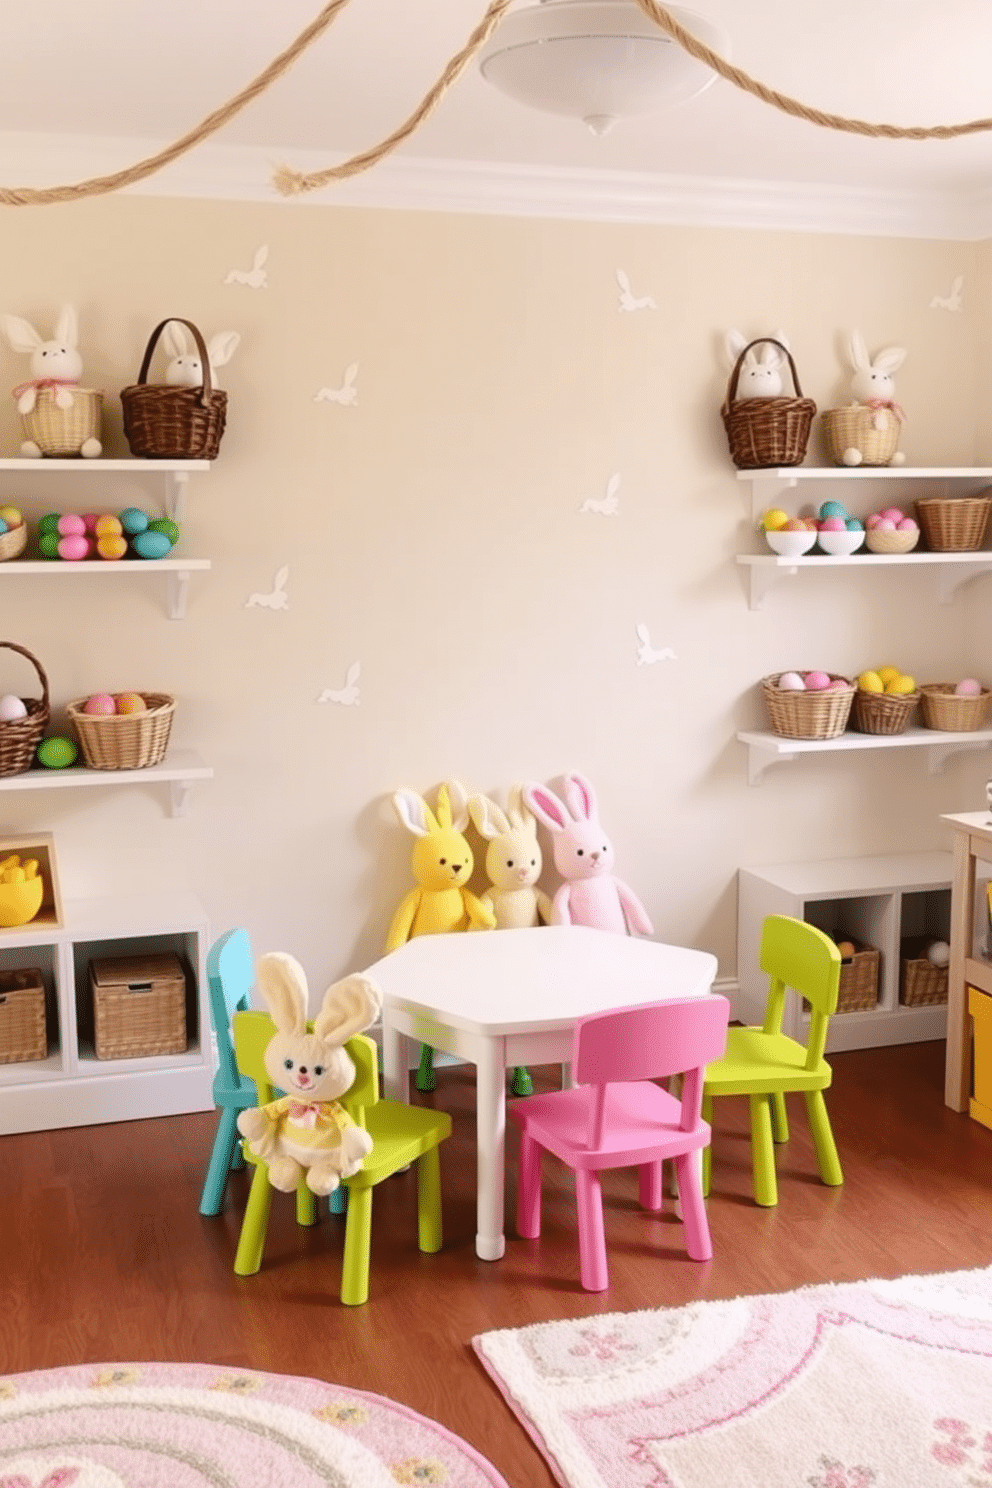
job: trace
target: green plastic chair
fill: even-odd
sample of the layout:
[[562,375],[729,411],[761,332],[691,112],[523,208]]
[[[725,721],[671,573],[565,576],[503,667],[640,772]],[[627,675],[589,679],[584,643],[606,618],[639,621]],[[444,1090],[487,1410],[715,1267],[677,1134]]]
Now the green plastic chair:
[[[354,1083],[341,1102],[353,1119],[370,1133],[374,1145],[360,1172],[342,1181],[348,1197],[340,1298],[345,1305],[362,1305],[368,1300],[371,1240],[372,1192],[375,1185],[417,1161],[418,1242],[421,1252],[433,1253],[441,1250],[442,1238],[439,1143],[451,1134],[451,1117],[446,1113],[379,1098],[378,1054],[374,1040],[358,1034],[345,1045],[357,1071]],[[243,1146],[245,1160],[255,1168],[234,1263],[235,1274],[246,1276],[257,1274],[262,1262],[272,1195],[267,1163],[252,1154],[246,1141]],[[243,1011],[233,1015],[234,1046],[239,1070],[257,1084],[259,1106],[273,1100],[273,1086],[264,1064],[264,1052],[276,1029],[267,1012]],[[296,1191],[297,1219],[302,1224],[316,1224],[316,1199],[303,1182]]]
[[[785,1093],[802,1092],[823,1183],[838,1186],[844,1178],[822,1093],[832,1082],[832,1069],[823,1056],[830,1020],[837,1007],[841,957],[835,942],[816,927],[791,917],[770,915],[763,922],[759,964],[771,980],[763,1027],[730,1027],[725,1055],[705,1068],[702,1117],[712,1124],[713,1098],[730,1095],[749,1096],[754,1198],[760,1206],[776,1206],[778,1198],[773,1141],[783,1143],[789,1138]],[[809,1036],[806,1047],[781,1032],[787,986],[792,988],[810,1004]],[[703,1191],[709,1193],[711,1170],[711,1148],[706,1147],[703,1156]]]

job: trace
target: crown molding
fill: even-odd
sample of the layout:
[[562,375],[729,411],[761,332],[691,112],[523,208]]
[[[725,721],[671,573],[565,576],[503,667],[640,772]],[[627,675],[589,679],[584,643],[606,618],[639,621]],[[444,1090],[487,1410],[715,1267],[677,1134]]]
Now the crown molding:
[[[305,173],[324,169],[343,157],[320,153],[206,144],[125,191],[128,195],[257,202],[289,208],[342,207],[552,218],[576,220],[954,240],[992,239],[992,187],[969,193],[906,192],[815,183],[586,170],[393,156],[358,176],[301,197],[283,198],[271,184],[275,167],[284,164]],[[118,171],[161,150],[163,142],[142,139],[0,133],[0,152],[6,184],[26,186],[69,184]]]

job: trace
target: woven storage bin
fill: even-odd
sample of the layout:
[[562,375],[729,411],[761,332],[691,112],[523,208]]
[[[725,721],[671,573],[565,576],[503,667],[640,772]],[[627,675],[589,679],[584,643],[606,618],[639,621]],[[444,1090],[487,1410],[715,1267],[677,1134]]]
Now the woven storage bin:
[[921,956],[902,956],[901,961],[899,1002],[906,1006],[945,1005],[948,1001],[949,967],[939,968],[933,965],[925,954]]
[[[759,338],[745,346],[738,357],[730,377],[726,400],[721,410],[732,460],[739,470],[800,465],[805,457],[810,429],[816,406],[813,400],[803,397],[794,360],[785,346],[771,338]],[[761,344],[775,345],[788,359],[795,393],[793,397],[752,398],[737,400],[736,395],[741,368],[748,351]]]
[[855,953],[851,959],[842,962],[840,973],[837,1013],[869,1010],[877,1006],[878,998],[879,974],[881,956],[878,949],[854,941]]
[[85,697],[67,704],[67,713],[78,738],[86,765],[91,768],[108,770],[142,768],[160,763],[165,755],[175,710],[175,699],[168,694],[141,692],[146,705],[146,712],[121,715],[89,715],[84,712]]
[[886,427],[880,430],[874,427],[874,411],[864,405],[851,406],[827,410],[821,415],[830,459],[837,465],[845,465],[844,452],[853,448],[860,452],[862,465],[887,465],[897,451],[901,426],[895,415],[890,412],[886,420]]
[[44,983],[39,969],[27,968],[19,970],[0,971],[0,1064],[44,1059],[47,1054],[47,1036]]
[[186,1029],[186,982],[182,964],[174,952],[139,956],[95,959],[90,962],[90,984],[93,1000],[94,1047],[98,1059],[130,1058],[184,1052],[187,1046]]
[[37,659],[25,648],[10,641],[0,641],[0,646],[15,651],[29,660],[36,669],[42,688],[42,697],[38,699],[21,698],[28,712],[24,718],[0,721],[0,776],[7,776],[26,772],[32,765],[36,749],[47,729],[50,715],[48,682],[46,674]]
[[920,702],[921,722],[924,727],[951,732],[975,731],[983,728],[987,714],[990,693],[986,688],[978,696],[956,695],[952,683],[924,684],[920,690],[921,695]]
[[190,330],[195,339],[203,371],[203,384],[196,388],[146,384],[147,375],[156,343],[169,320],[160,322],[149,339],[136,384],[121,390],[124,430],[132,455],[137,457],[174,459],[189,458],[213,460],[217,455],[226,420],[227,394],[213,387],[207,349],[199,329],[191,322],[179,317],[169,317]]
[[31,412],[21,415],[23,439],[34,441],[46,457],[68,457],[79,456],[83,445],[90,438],[100,441],[103,392],[73,386],[70,390],[73,399],[71,407],[63,409],[56,403],[54,389],[42,388],[37,391],[35,406]]
[[27,543],[27,522],[22,522],[20,526],[11,528],[0,537],[0,562],[16,558],[24,551]]
[[851,707],[850,728],[861,733],[877,735],[894,735],[906,732],[920,699],[920,690],[904,695],[875,694],[858,688]]
[[992,495],[978,495],[971,497],[945,498],[921,498],[915,504],[917,519],[927,546],[932,551],[975,551],[981,546],[992,507]]
[[804,739],[827,739],[836,737],[844,732],[851,710],[856,688],[844,678],[839,678],[846,683],[844,688],[820,691],[800,691],[782,690],[777,687],[781,673],[762,679],[762,692],[772,731],[780,736]]

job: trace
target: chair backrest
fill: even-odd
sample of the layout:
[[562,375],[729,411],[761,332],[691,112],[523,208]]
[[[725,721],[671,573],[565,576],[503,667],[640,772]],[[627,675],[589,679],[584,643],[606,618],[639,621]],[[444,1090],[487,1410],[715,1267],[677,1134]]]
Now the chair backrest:
[[807,1045],[806,1067],[813,1070],[823,1058],[830,1017],[836,1012],[842,958],[834,941],[817,927],[789,916],[769,915],[763,922],[759,960],[760,968],[771,978],[763,1028],[764,1032],[776,1035],[781,1032],[786,988],[790,987],[810,1004],[810,1030]]
[[[264,1063],[265,1050],[276,1031],[275,1024],[268,1013],[257,1011],[238,1011],[233,1018],[234,1046],[238,1068],[241,1073],[254,1081],[258,1092],[258,1105],[266,1105],[283,1092],[276,1092]],[[356,1035],[344,1044],[356,1068],[355,1080],[347,1093],[340,1098],[342,1104],[358,1125],[365,1126],[364,1110],[379,1101],[379,1089],[377,1048],[373,1040],[364,1035]],[[308,1023],[308,1031],[312,1031],[312,1023]]]
[[236,1087],[239,1082],[231,1035],[231,1020],[235,1012],[250,1008],[250,993],[254,983],[254,964],[248,932],[241,927],[225,933],[214,942],[207,953],[206,963],[211,1019],[217,1042],[218,1073],[226,1087]]
[[590,1145],[600,1145],[604,1087],[611,1082],[662,1078],[678,1074],[683,1076],[681,1126],[688,1131],[698,1123],[702,1094],[702,1078],[705,1065],[724,1055],[730,1009],[727,999],[717,994],[698,998],[672,999],[595,1014],[579,1020],[575,1028],[572,1065],[576,1084],[598,1086],[590,1130]]

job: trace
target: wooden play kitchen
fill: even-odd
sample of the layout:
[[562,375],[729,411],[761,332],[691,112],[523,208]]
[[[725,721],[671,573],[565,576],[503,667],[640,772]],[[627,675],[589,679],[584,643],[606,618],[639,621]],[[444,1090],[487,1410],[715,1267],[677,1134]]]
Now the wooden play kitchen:
[[[941,819],[953,828],[954,836],[945,1082],[945,1104],[956,1111],[967,1111],[986,1125],[992,1126],[992,960],[976,954],[976,899],[977,863],[992,863],[992,814],[988,811],[967,813],[942,815]],[[974,1100],[972,1096],[972,1019],[974,1023]]]

